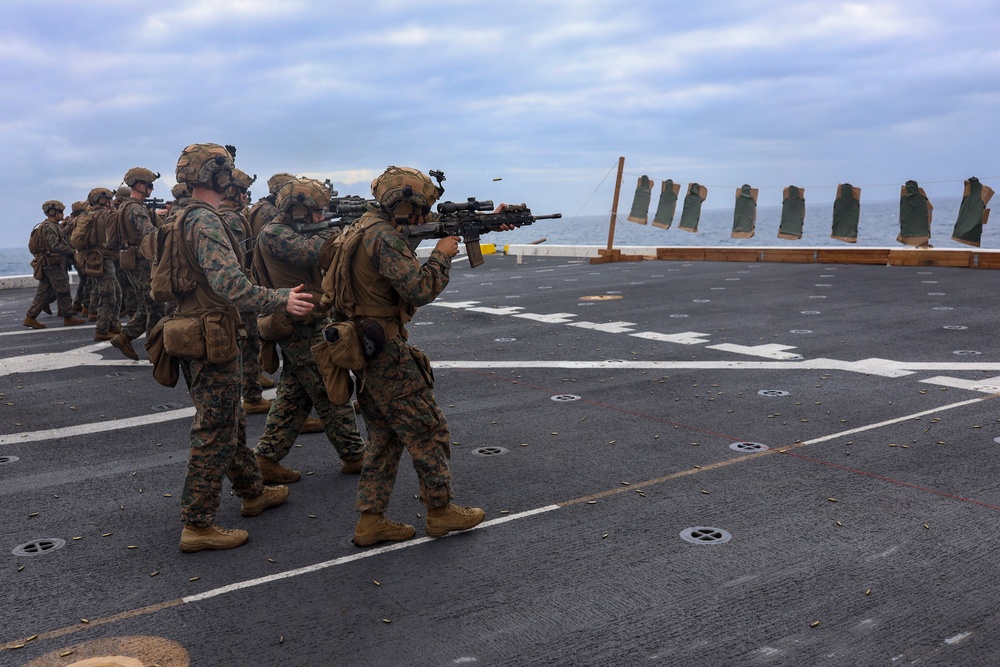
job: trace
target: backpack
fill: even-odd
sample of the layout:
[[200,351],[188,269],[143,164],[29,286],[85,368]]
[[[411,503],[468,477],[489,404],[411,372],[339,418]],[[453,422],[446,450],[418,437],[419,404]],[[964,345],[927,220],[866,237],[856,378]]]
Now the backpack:
[[93,209],[85,212],[79,216],[70,236],[70,245],[76,250],[80,250],[95,249],[99,247],[98,228],[97,222],[102,213],[106,213],[104,209]]
[[129,238],[123,226],[126,222],[125,218],[125,214],[129,202],[125,202],[120,205],[118,209],[113,211],[106,222],[105,237],[106,235],[105,246],[110,250],[119,250],[123,249]]
[[50,250],[47,240],[41,228],[45,224],[44,222],[36,225],[31,231],[28,243],[28,250],[33,255],[37,255],[42,254]]
[[189,213],[198,208],[214,209],[207,204],[192,202],[181,209],[178,214],[169,218],[156,232],[156,251],[151,269],[150,282],[150,293],[156,302],[167,302],[176,300],[180,296],[192,292],[200,282],[204,281],[204,276],[186,240],[184,229],[184,223]]
[[[358,304],[358,300],[353,285],[351,270],[354,256],[363,239],[364,233],[370,224],[362,224],[358,222],[347,227],[333,241],[329,264],[325,267],[320,266],[325,271],[322,284],[324,294],[323,301],[331,304],[337,316],[349,318],[353,317]],[[379,219],[372,217],[371,225]]]

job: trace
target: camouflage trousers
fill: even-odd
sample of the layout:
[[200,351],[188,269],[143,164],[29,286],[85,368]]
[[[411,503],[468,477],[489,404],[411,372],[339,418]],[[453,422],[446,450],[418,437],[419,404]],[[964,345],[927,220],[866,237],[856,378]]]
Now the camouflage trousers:
[[255,450],[256,454],[278,461],[285,457],[294,443],[313,406],[324,425],[326,436],[344,462],[359,461],[364,456],[365,444],[358,431],[356,414],[350,404],[343,406],[334,405],[329,401],[323,380],[310,349],[311,345],[323,339],[319,325],[296,324],[296,334],[279,342],[282,359],[282,369],[275,400],[268,414],[263,434]]
[[259,359],[261,344],[257,320],[255,313],[241,313],[242,326],[246,329],[246,337],[240,339],[240,345],[242,360],[243,382],[243,399],[250,402],[260,401],[262,397],[262,389],[259,379],[262,370]]
[[67,271],[63,265],[57,263],[43,268],[43,278],[39,282],[36,294],[27,312],[27,317],[36,318],[40,313],[42,308],[46,306],[55,298],[65,318],[72,314],[72,298]]
[[90,280],[81,270],[77,268],[76,271],[78,278],[78,283],[75,297],[73,303],[74,307],[81,307],[85,304],[89,306],[90,300]]
[[[108,334],[113,324],[118,322],[122,294],[116,271],[116,264],[111,258],[106,258],[103,263],[103,276],[91,278],[93,282],[93,292],[96,296],[97,304],[97,317],[96,332],[102,334]],[[91,301],[93,313],[94,296]]]
[[453,498],[449,465],[451,438],[447,423],[435,400],[432,390],[432,378],[421,369],[408,344],[399,336],[387,342],[382,352],[369,362],[358,398],[369,435],[369,440],[359,484],[356,508],[361,511],[384,512],[389,504],[403,450],[409,453],[419,481],[421,502],[429,508],[446,506]]
[[225,364],[211,364],[204,360],[181,361],[181,369],[188,384],[190,394],[196,410],[190,433],[190,450],[182,499],[181,517],[184,523],[205,527],[214,523],[221,500],[223,476],[230,478],[235,494],[242,498],[254,498],[263,491],[262,478],[252,452],[246,445],[246,417],[241,404],[241,362],[238,354],[235,359]]
[[139,257],[136,270],[124,270],[125,275],[133,287],[137,297],[138,305],[127,324],[122,327],[122,333],[129,341],[134,340],[144,333],[148,334],[163,316],[163,306],[151,298],[150,291],[150,281],[151,261]]
[[119,305],[119,316],[124,313],[130,317],[135,313],[139,306],[139,301],[135,287],[129,279],[125,270],[123,270],[117,260],[115,260],[116,276],[119,283],[120,292]]

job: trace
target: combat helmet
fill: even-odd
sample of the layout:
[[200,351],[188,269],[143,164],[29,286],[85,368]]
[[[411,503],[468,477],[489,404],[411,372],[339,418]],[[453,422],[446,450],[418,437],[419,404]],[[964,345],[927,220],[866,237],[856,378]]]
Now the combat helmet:
[[276,196],[276,206],[283,214],[281,220],[292,227],[300,233],[306,233],[318,231],[327,227],[327,221],[314,222],[311,215],[315,211],[321,211],[329,204],[330,192],[324,184],[316,179],[306,178],[294,178],[280,187]]
[[110,205],[112,199],[114,194],[110,189],[99,187],[92,189],[88,195],[87,199],[87,203],[93,206],[97,206]]
[[117,189],[114,194],[114,198],[117,200],[124,200],[130,198],[132,191],[130,186],[124,185],[120,185]]
[[179,183],[171,188],[171,195],[176,202],[190,197],[190,191],[188,185],[184,183]]
[[71,217],[77,216],[85,211],[87,206],[87,202],[83,201],[77,201],[72,203],[71,210]]
[[398,206],[405,203],[426,214],[444,191],[442,187],[434,183],[427,175],[414,168],[390,166],[385,172],[372,181],[371,188],[373,196],[384,210],[391,212]]
[[232,186],[235,187],[242,192],[248,191],[250,187],[257,179],[256,174],[251,177],[239,168],[234,168],[232,175]]
[[230,153],[221,145],[210,143],[188,145],[182,152],[176,166],[176,178],[178,182],[187,184],[191,187],[201,187],[222,193],[231,185],[232,173],[235,166]]
[[160,177],[159,173],[150,170],[142,167],[133,167],[125,173],[123,180],[126,185],[131,188],[138,182],[145,182],[151,184]]
[[48,216],[50,215],[50,211],[56,211],[54,212],[60,214],[66,209],[63,203],[57,200],[48,200],[42,204],[42,210],[45,215]]
[[286,183],[296,178],[293,174],[283,173],[276,173],[267,180],[267,184],[269,189],[269,195],[276,196],[281,187]]

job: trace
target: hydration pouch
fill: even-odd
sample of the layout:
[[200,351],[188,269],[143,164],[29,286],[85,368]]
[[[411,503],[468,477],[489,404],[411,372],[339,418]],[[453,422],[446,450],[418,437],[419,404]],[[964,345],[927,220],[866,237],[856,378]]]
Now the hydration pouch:
[[235,320],[226,311],[210,311],[203,316],[206,361],[213,364],[225,364],[235,359],[239,351],[238,345],[237,328]]
[[269,374],[275,373],[279,366],[279,359],[277,349],[276,341],[262,341],[258,358],[259,363],[264,371]]
[[127,248],[119,251],[118,256],[120,267],[127,271],[134,271],[137,267],[137,251],[133,248]]

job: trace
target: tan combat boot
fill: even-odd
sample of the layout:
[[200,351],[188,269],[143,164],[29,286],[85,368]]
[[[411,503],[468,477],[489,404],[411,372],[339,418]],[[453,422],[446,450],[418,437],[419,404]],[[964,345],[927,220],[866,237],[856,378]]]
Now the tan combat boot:
[[104,333],[96,332],[93,339],[95,341],[109,341],[114,338],[115,334],[109,332]]
[[127,357],[137,361],[139,358],[130,341],[124,334],[119,333],[110,340],[111,345],[119,350]]
[[464,507],[450,503],[444,507],[430,508],[427,513],[426,526],[426,534],[431,537],[441,537],[449,532],[470,529],[483,521],[485,514],[481,508]]
[[181,535],[180,546],[181,551],[189,553],[205,550],[221,550],[235,548],[245,544],[249,537],[248,531],[238,529],[225,529],[213,524],[208,526],[202,527],[191,525],[185,525]]
[[47,326],[37,321],[37,319],[33,317],[26,317],[24,320],[23,325],[30,328],[37,329],[43,329]]
[[86,306],[82,306],[80,310],[80,314],[82,318],[89,318],[90,313],[89,312],[89,308]]
[[321,419],[317,417],[309,416],[301,428],[300,433],[319,433],[325,431],[325,427]]
[[363,458],[359,458],[359,459],[348,461],[341,459],[341,472],[344,474],[358,474],[362,471],[363,465]]
[[243,517],[253,517],[258,515],[267,509],[277,506],[283,503],[287,500],[289,493],[287,486],[280,485],[278,486],[265,486],[261,494],[254,498],[244,499],[242,503],[240,512]]
[[64,318],[64,326],[70,326],[83,325],[87,321],[71,316]]
[[381,513],[375,513],[363,511],[356,526],[353,541],[355,545],[365,547],[384,541],[404,541],[415,537],[415,530],[413,526],[393,521],[387,518]]
[[94,312],[89,312],[87,320],[90,322],[97,322],[98,320],[98,315]]
[[256,401],[243,401],[243,409],[246,414],[267,414],[274,402],[270,400],[262,397]]
[[261,372],[258,377],[258,383],[261,387],[266,389],[275,387],[276,385],[275,381],[266,375]]
[[280,484],[286,484],[296,482],[302,477],[299,471],[282,466],[281,464],[265,456],[257,455],[256,460],[259,468],[261,472],[264,483],[269,484],[275,483]]

